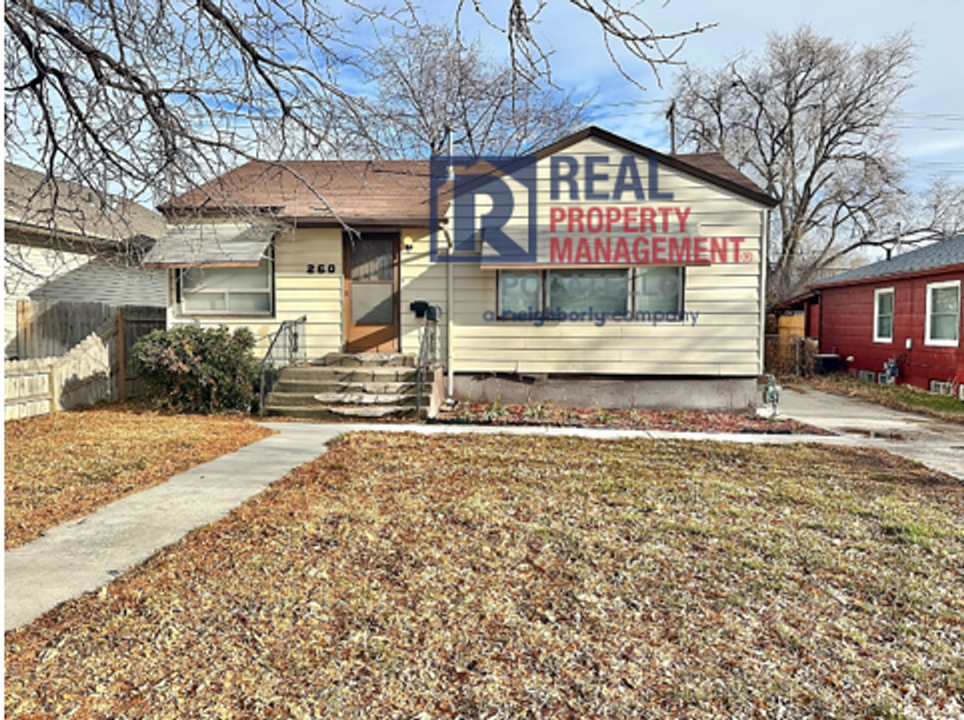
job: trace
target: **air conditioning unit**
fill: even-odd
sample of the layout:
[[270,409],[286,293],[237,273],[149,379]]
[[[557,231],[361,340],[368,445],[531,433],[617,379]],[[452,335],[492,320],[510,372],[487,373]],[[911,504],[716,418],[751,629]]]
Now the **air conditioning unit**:
[[870,370],[858,370],[858,379],[865,382],[874,383],[875,381],[875,373]]
[[930,392],[937,394],[954,396],[954,388],[953,383],[944,381],[930,380]]

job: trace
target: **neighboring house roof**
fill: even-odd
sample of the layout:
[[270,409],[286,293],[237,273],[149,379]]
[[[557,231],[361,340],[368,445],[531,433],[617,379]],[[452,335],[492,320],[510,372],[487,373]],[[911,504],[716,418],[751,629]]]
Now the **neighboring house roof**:
[[927,271],[948,269],[958,266],[964,267],[964,235],[959,235],[903,254],[842,273],[810,285],[811,288],[820,289],[829,286],[867,282],[882,278],[901,275],[926,273]]
[[29,292],[28,297],[32,301],[51,300],[74,302],[98,302],[113,306],[137,305],[142,306],[165,307],[167,303],[167,290],[165,273],[161,271],[147,271],[139,265],[124,265],[120,260],[112,261],[96,258],[81,267],[71,270],[40,285]]
[[[388,225],[409,222],[427,223],[430,217],[429,195],[431,184],[429,160],[320,161],[279,162],[251,161],[162,205],[159,210],[171,215],[229,215],[241,210],[269,213],[280,219],[322,223],[336,223],[340,220],[357,224]],[[558,153],[581,141],[594,138],[633,154],[656,158],[664,165],[769,207],[778,203],[717,153],[681,155],[665,155],[597,127],[588,127],[534,153],[537,160]]]
[[5,242],[44,246],[60,243],[70,245],[69,250],[77,252],[90,252],[104,249],[104,244],[114,245],[119,249],[132,242],[144,243],[148,239],[156,239],[162,235],[166,221],[161,215],[132,201],[114,196],[103,196],[91,189],[69,181],[47,178],[42,172],[5,162]]

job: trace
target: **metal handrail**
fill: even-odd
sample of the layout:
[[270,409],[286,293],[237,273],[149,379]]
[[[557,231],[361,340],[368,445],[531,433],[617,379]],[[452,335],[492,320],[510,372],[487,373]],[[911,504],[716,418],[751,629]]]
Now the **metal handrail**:
[[[259,416],[264,417],[266,401],[275,381],[275,370],[279,370],[298,361],[306,360],[306,351],[304,345],[301,341],[304,331],[303,327],[307,321],[308,316],[304,315],[297,319],[283,321],[273,334],[267,350],[260,364],[260,389]],[[278,353],[282,353],[279,364],[276,359]],[[267,371],[270,365],[272,371],[270,378]]]
[[441,313],[441,309],[436,306],[435,311],[435,320],[427,319],[420,334],[419,351],[417,361],[417,381],[416,414],[420,416],[426,372],[430,366],[438,362],[438,322],[437,318]]

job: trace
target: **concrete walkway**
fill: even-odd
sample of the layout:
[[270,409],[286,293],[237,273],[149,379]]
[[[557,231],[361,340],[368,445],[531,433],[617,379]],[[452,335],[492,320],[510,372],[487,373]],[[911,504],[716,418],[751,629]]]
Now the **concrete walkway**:
[[894,410],[862,400],[829,394],[803,385],[783,388],[777,415],[791,418],[835,432],[861,446],[881,448],[903,457],[921,462],[927,466],[964,480],[964,425],[942,421],[931,416]]
[[[898,413],[875,406],[807,390],[800,394],[785,388],[780,414],[846,433],[836,437],[532,427],[492,427],[456,425],[263,423],[278,434],[181,474],[163,484],[122,499],[86,517],[55,527],[37,540],[5,553],[5,630],[9,630],[28,623],[65,600],[98,589],[165,546],[177,541],[194,529],[217,520],[295,468],[325,452],[330,439],[350,431],[413,432],[428,434],[511,434],[568,436],[601,439],[633,438],[715,440],[750,444],[816,442],[835,445],[882,447],[964,478],[964,434],[960,425],[950,427],[927,418]],[[896,431],[903,439],[890,439]],[[870,435],[887,433],[886,438]]]
[[134,565],[147,559],[158,550],[180,539],[194,529],[217,520],[291,470],[325,452],[327,441],[344,431],[334,426],[313,425],[310,432],[283,432],[180,474],[162,484],[119,500],[81,519],[70,521],[50,530],[41,538],[4,553],[4,624],[7,631],[27,623],[62,602],[105,585]]

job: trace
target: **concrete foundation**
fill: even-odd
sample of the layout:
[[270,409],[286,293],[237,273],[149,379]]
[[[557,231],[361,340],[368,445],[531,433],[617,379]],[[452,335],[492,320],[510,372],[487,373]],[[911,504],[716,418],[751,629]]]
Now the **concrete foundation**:
[[760,397],[756,377],[702,377],[668,376],[663,377],[562,375],[456,374],[454,382],[455,399],[470,402],[490,403],[496,400],[507,405],[551,402],[555,405],[574,408],[713,411],[739,412],[757,408]]

